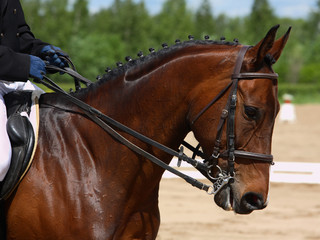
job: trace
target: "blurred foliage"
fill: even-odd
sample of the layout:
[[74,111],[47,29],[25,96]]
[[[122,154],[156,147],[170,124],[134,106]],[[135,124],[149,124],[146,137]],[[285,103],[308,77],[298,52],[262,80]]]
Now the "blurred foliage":
[[[303,98],[304,94],[307,100],[312,95],[320,101],[320,83],[320,0],[315,0],[316,6],[305,19],[279,18],[267,0],[254,0],[249,15],[242,17],[231,17],[224,14],[214,15],[215,6],[208,0],[201,0],[199,9],[188,9],[186,0],[165,0],[161,10],[157,15],[151,15],[146,8],[144,1],[122,0],[114,0],[110,7],[102,9],[93,13],[88,10],[89,0],[21,0],[27,21],[35,35],[42,40],[60,47],[70,55],[80,73],[93,81],[97,75],[104,74],[104,70],[107,66],[114,68],[116,62],[123,61],[126,56],[136,57],[137,52],[142,51],[147,54],[150,47],[157,49],[161,48],[161,43],[173,44],[176,39],[186,40],[188,35],[193,35],[197,39],[202,39],[206,35],[210,35],[211,39],[219,39],[222,35],[231,42],[235,37],[243,44],[253,45],[260,41],[273,25],[280,24],[278,37],[286,32],[289,26],[293,27],[288,43],[274,69],[280,75],[279,82],[279,95],[288,92]],[[73,79],[58,75],[54,77],[60,81],[68,81]]]
[[284,94],[290,94],[294,97],[293,99],[293,103],[301,104],[304,103],[320,103],[320,83],[314,84],[299,84],[301,83],[296,84],[284,83],[280,83],[279,86],[279,91],[278,93],[280,102],[283,102],[283,98],[282,98]]

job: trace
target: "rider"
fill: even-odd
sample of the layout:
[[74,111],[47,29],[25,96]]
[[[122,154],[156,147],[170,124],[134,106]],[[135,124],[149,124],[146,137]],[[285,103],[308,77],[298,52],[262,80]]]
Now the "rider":
[[63,55],[58,48],[35,38],[28,25],[26,24],[23,11],[19,0],[0,0],[0,182],[2,182],[9,168],[11,159],[11,145],[6,130],[7,114],[3,96],[9,92],[17,90],[40,90],[28,80],[28,78],[41,79],[46,72],[44,59],[49,63],[62,68],[66,65],[66,62],[60,59],[58,55]]

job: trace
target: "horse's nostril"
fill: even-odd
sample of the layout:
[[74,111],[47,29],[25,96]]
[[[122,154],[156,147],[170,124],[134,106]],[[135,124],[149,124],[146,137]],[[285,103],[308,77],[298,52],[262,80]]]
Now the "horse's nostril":
[[263,209],[265,206],[262,195],[257,193],[252,192],[248,192],[242,197],[240,207],[242,212],[247,213],[249,213],[253,211],[254,210]]

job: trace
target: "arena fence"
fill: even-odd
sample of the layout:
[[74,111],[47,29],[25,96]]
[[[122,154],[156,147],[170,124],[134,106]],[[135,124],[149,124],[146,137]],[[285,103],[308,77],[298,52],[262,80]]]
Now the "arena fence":
[[[290,162],[277,162],[271,167],[271,171],[270,178],[271,182],[286,183],[294,183],[315,184],[320,184],[320,163],[312,163]],[[186,163],[182,162],[181,167],[177,169],[182,170],[182,172],[191,176],[197,179],[205,179],[202,175],[191,166]],[[163,176],[163,178],[176,178],[176,175],[170,173],[166,171]],[[169,165],[174,167],[177,166],[177,158],[174,158]]]

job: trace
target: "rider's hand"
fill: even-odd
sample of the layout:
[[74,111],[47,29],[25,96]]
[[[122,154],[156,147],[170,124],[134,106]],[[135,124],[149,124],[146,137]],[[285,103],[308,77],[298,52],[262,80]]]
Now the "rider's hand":
[[61,50],[59,47],[56,47],[52,45],[47,45],[42,48],[41,53],[44,57],[44,59],[48,61],[50,65],[53,65],[58,67],[63,68],[68,66],[67,62],[63,59],[60,58],[60,56],[65,56],[67,55],[63,52]]
[[28,55],[30,56],[30,68],[29,75],[33,78],[42,80],[43,79],[43,75],[46,74],[46,70],[45,66],[46,66],[44,61],[38,57],[32,55]]

